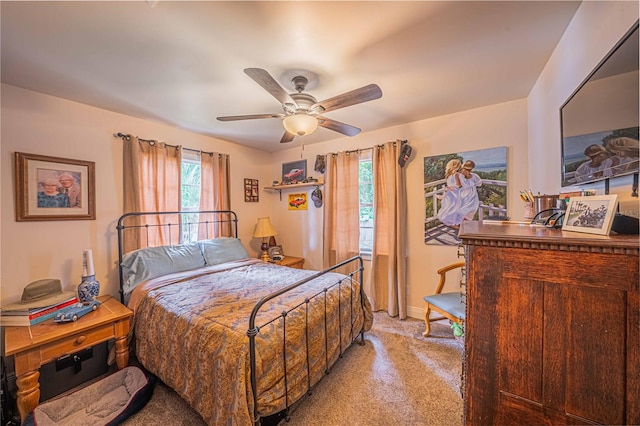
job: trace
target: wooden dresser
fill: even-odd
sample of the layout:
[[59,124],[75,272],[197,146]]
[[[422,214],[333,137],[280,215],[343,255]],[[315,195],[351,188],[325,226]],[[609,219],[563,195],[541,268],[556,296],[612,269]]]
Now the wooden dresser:
[[594,424],[640,424],[640,316],[639,236],[598,236],[519,224],[492,224],[477,222],[464,222],[459,235],[465,245],[467,266],[464,372],[464,420],[467,425]]

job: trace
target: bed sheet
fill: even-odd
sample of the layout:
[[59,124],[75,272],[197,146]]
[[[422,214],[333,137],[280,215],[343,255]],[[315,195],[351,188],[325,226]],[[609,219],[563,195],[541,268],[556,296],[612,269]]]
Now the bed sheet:
[[[248,337],[247,332],[251,310],[262,297],[316,273],[312,271],[288,268],[251,259],[247,259],[172,277],[156,279],[136,287],[129,303],[134,309],[135,348],[138,360],[150,371],[179,393],[211,425],[247,425],[253,423],[253,398],[251,387]],[[258,404],[260,416],[270,415],[285,408],[285,382],[288,390],[286,397],[290,405],[304,395],[310,387],[317,383],[362,329],[370,329],[373,316],[367,298],[361,304],[359,282],[347,278],[340,286],[331,286],[345,277],[341,274],[328,273],[267,303],[257,316],[258,334],[256,338]],[[269,320],[300,304],[298,308],[275,321]],[[283,347],[283,332],[286,336],[286,358]],[[327,319],[326,332],[324,323],[325,315]],[[309,324],[307,333],[305,323]]]

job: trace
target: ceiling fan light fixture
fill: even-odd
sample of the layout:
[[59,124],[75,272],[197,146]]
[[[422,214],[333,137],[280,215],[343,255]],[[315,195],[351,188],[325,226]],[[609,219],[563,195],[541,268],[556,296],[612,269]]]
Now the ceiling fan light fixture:
[[317,129],[318,125],[318,120],[314,117],[305,113],[297,113],[292,115],[286,116],[283,120],[283,125],[286,131],[291,134],[301,136],[308,135],[312,133]]

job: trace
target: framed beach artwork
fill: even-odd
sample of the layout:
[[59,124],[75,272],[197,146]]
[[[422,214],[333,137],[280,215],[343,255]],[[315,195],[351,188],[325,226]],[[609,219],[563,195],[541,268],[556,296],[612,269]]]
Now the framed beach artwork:
[[15,152],[15,185],[16,221],[84,220],[95,220],[95,162]]
[[602,235],[609,235],[613,220],[617,207],[617,194],[612,195],[589,196],[579,197],[571,197],[565,213],[562,230],[588,233]]
[[424,236],[425,244],[442,245],[459,245],[458,230],[463,220],[480,220],[491,219],[502,220],[507,218],[507,147],[498,147],[473,151],[457,152],[424,158],[424,193],[425,213]]

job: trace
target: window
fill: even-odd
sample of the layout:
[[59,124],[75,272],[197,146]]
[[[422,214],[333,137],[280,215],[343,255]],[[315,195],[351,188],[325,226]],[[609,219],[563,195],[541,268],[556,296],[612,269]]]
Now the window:
[[372,161],[371,153],[367,154],[362,154],[359,166],[359,207],[360,229],[359,249],[361,254],[371,254],[372,250],[374,218],[373,191]]
[[[184,151],[181,166],[181,211],[196,211],[200,209],[201,177],[201,167],[199,158],[197,154],[188,153]],[[197,241],[197,227],[193,226],[182,231],[182,243]],[[191,215],[183,215],[184,222],[195,223],[198,216],[195,213]]]

